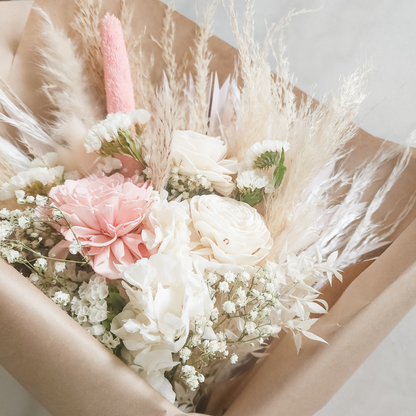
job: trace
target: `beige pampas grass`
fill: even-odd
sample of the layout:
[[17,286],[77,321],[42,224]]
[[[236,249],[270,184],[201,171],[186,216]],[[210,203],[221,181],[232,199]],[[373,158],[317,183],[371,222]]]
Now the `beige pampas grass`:
[[51,101],[54,107],[53,113],[54,119],[50,132],[53,138],[59,143],[65,145],[71,144],[69,138],[72,134],[71,121],[75,118],[82,122],[86,130],[105,117],[105,113],[98,106],[95,95],[91,89],[84,61],[79,55],[73,41],[61,30],[54,26],[49,16],[42,9],[37,9],[42,19],[41,32],[40,30],[41,44],[38,50],[44,91]]
[[18,133],[14,142],[20,142],[26,152],[40,158],[42,154],[55,150],[58,145],[45,133],[45,126],[35,118],[31,111],[25,106],[4,81],[0,77],[0,107],[3,109],[0,112],[0,121],[16,129]]
[[154,92],[154,87],[151,82],[150,76],[153,66],[152,57],[146,57],[143,52],[142,45],[142,41],[147,29],[145,26],[139,36],[134,36],[132,28],[133,22],[134,9],[131,3],[127,3],[126,0],[121,0],[120,5],[120,19],[123,29],[123,33],[130,64],[131,74],[134,89],[134,93],[136,108],[148,108],[150,100]]
[[79,53],[84,57],[86,70],[94,93],[98,104],[101,108],[105,109],[106,105],[104,81],[103,58],[101,48],[100,23],[100,17],[99,13],[102,5],[102,0],[74,0],[77,7],[74,20],[71,24],[74,30],[78,33],[80,41],[79,48]]
[[198,132],[202,134],[206,134],[208,130],[209,116],[209,102],[208,91],[210,80],[210,73],[209,66],[212,58],[212,54],[209,49],[208,42],[211,36],[211,24],[214,12],[217,5],[217,1],[211,1],[205,11],[203,23],[197,27],[194,49],[192,51],[193,63],[195,75],[194,78],[194,93],[190,103],[189,114],[189,129]]

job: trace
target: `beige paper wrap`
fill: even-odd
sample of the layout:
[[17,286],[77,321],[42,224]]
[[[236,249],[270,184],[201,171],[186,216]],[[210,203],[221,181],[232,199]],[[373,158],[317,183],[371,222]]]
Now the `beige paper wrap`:
[[[414,208],[392,237],[395,243],[372,264],[368,262],[351,267],[346,273],[346,285],[336,284],[333,290],[324,289],[333,308],[313,327],[313,331],[328,340],[329,346],[306,340],[298,357],[291,337],[285,336],[273,343],[271,356],[255,368],[245,379],[227,383],[231,390],[220,384],[208,409],[211,414],[221,414],[231,405],[225,415],[280,415],[303,416],[312,415],[324,405],[416,303],[415,250],[416,228]],[[0,322],[6,330],[0,341],[0,363],[54,415],[146,415],[173,414],[177,411],[67,316],[55,305],[9,266],[2,263],[0,269]],[[35,67],[36,57],[35,53],[37,16],[33,11],[30,16],[8,80],[14,90],[37,116],[48,118],[48,102],[39,93],[40,81]],[[157,36],[160,31],[164,5],[155,0],[132,0],[135,4],[135,33],[140,34],[145,23],[148,32],[145,48],[151,49],[159,63],[160,55],[155,44],[149,39],[149,33]],[[406,200],[415,190],[416,163],[413,159],[377,214],[381,219],[391,210],[393,219],[406,204]],[[361,130],[351,144],[354,148],[349,159],[349,168],[352,172],[362,162],[373,156],[382,141]],[[49,12],[54,22],[76,37],[68,24],[75,9],[73,0],[39,0],[34,3]],[[233,69],[236,52],[231,46],[214,37],[209,44],[215,56],[212,67],[223,80]],[[182,16],[176,15],[177,39],[176,55],[181,58],[190,45],[196,25]],[[371,200],[395,164],[393,160],[384,166],[372,188],[364,199]],[[117,1],[103,0],[103,10],[117,13],[119,5]],[[161,77],[161,70],[154,74],[155,80]]]
[[54,416],[73,416],[77,415],[94,416],[121,415],[125,416],[154,415],[178,415],[182,413],[139,377],[108,350],[19,273],[0,259],[0,364]]

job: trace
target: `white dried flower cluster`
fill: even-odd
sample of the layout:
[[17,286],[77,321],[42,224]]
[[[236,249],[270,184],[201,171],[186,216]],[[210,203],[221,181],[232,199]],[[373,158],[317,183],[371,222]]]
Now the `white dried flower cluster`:
[[186,200],[191,198],[196,195],[206,194],[215,192],[213,188],[210,181],[203,175],[199,173],[189,176],[180,174],[178,167],[174,166],[171,169],[171,171],[168,182],[168,190],[170,194],[169,199],[170,200],[176,199],[180,196],[182,200]]
[[[336,252],[324,263],[318,253],[314,258],[282,253],[279,263],[269,262],[263,267],[252,267],[218,263],[199,259],[197,265],[204,275],[204,279],[209,286],[212,299],[216,307],[212,310],[210,320],[201,319],[194,322],[187,342],[179,353],[182,364],[194,368],[196,372],[204,373],[204,368],[212,361],[229,357],[230,364],[236,364],[239,357],[262,348],[271,336],[277,336],[282,329],[293,333],[296,346],[299,350],[301,343],[301,335],[323,342],[325,341],[308,331],[316,319],[309,318],[311,313],[326,313],[326,303],[318,298],[318,294],[313,288],[316,282],[324,278],[341,277],[333,265],[336,259]],[[182,377],[183,382],[192,390],[197,384],[197,380],[189,368]]]
[[268,176],[260,173],[256,170],[250,169],[252,170],[246,170],[239,172],[236,181],[237,188],[241,191],[249,190],[254,191],[257,189],[265,189],[265,193],[269,193],[273,187]]
[[[4,208],[0,211],[0,255],[10,263],[19,262],[26,264],[33,270],[35,268],[44,268],[44,259],[39,258],[37,263],[33,263],[37,257],[45,256],[52,246],[62,239],[62,236],[54,229],[43,223],[42,217],[37,214],[34,208],[28,207],[24,211],[18,210],[8,210]],[[40,204],[44,202],[41,195],[38,199]],[[18,194],[24,191],[17,191]],[[32,253],[33,249],[37,251]],[[18,195],[22,197],[25,195]]]
[[266,140],[262,142],[258,142],[251,146],[249,150],[247,151],[246,156],[244,162],[248,169],[253,169],[253,166],[258,157],[259,157],[267,152],[277,152],[281,153],[282,149],[286,152],[290,149],[290,144],[286,141],[270,140]]
[[[64,167],[58,165],[58,154],[53,152],[45,154],[41,159],[34,159],[30,164],[28,169],[19,173],[11,178],[8,182],[3,183],[0,189],[0,200],[7,200],[12,198],[16,195],[16,191],[21,191],[29,189],[36,183],[44,187],[49,187],[63,183],[64,180],[70,177],[73,179],[78,179],[81,177],[77,171],[66,173],[64,171]],[[33,203],[30,200],[26,202]]]
[[52,298],[53,301],[59,305],[66,306],[70,302],[71,298],[71,296],[67,293],[61,292],[63,291],[57,291]]
[[184,382],[192,391],[196,390],[200,383],[204,382],[205,378],[202,374],[197,371],[196,371],[195,367],[194,367],[190,365],[186,365],[181,368],[181,377]]
[[90,282],[83,282],[79,288],[77,294],[72,298],[71,305],[71,313],[74,319],[81,324],[82,327],[95,337],[108,348],[112,350],[120,344],[120,339],[112,335],[103,325],[103,321],[106,321],[108,316],[107,304],[106,300],[109,294],[108,286],[104,277],[96,275],[88,281]]
[[120,131],[128,131],[133,124],[145,125],[150,119],[150,114],[145,110],[140,109],[129,113],[125,113],[121,112],[108,114],[106,119],[95,125],[90,129],[85,139],[85,147],[88,153],[96,152],[100,150],[104,142],[110,143],[116,140],[119,135]]

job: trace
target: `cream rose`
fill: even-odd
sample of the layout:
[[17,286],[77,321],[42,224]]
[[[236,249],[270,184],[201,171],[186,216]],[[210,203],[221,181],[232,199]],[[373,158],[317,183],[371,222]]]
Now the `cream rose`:
[[204,135],[191,131],[176,131],[173,136],[171,157],[173,165],[177,167],[180,175],[193,176],[199,174],[205,176],[211,183],[212,188],[222,195],[226,196],[230,195],[234,188],[231,176],[237,173],[237,164],[236,160],[230,159],[225,159],[227,151],[227,146],[220,137],[212,137]]
[[191,214],[194,230],[191,247],[193,251],[202,256],[214,259],[221,263],[227,263],[241,265],[255,265],[267,256],[272,246],[272,238],[261,215],[246,203],[215,195],[194,196],[190,202]]

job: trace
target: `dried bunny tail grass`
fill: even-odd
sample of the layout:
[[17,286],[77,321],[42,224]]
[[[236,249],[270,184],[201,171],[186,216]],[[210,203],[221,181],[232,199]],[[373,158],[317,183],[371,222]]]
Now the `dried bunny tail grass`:
[[[39,157],[46,152],[55,150],[58,144],[52,140],[46,133],[41,123],[35,117],[32,113],[20,100],[13,92],[7,84],[0,78],[0,105],[2,108],[2,112],[0,112],[0,122],[3,122],[15,128],[19,131],[19,136],[18,140],[27,150],[31,155]],[[9,96],[13,99],[12,101]]]
[[209,2],[204,14],[204,20],[202,24],[197,26],[194,49],[192,51],[193,63],[195,71],[194,92],[193,101],[190,106],[190,112],[189,117],[190,129],[206,135],[208,128],[208,112],[209,102],[207,94],[210,81],[210,72],[209,67],[212,58],[212,54],[209,50],[208,41],[212,35],[211,30],[211,26],[213,17],[218,1],[214,0]]
[[145,57],[142,48],[142,40],[146,32],[146,27],[144,27],[142,33],[137,37],[133,35],[132,26],[134,11],[134,7],[130,4],[126,3],[126,0],[121,0],[120,5],[120,19],[123,29],[123,33],[130,64],[131,76],[133,84],[135,101],[136,108],[148,108],[150,99],[153,95],[153,87],[150,78],[150,72],[153,66],[150,62],[145,61]]
[[[385,200],[388,193],[392,188],[408,165],[412,154],[412,150],[409,143],[399,148],[401,155],[387,180],[380,188],[366,210],[362,219],[349,239],[346,246],[337,260],[337,267],[344,268],[359,261],[363,255],[377,249],[387,243],[387,239],[397,228],[413,207],[416,200],[416,194],[412,195],[403,211],[400,214],[391,224],[386,223],[387,218],[380,222],[376,222],[373,217]],[[416,143],[415,137],[410,139],[412,146]]]
[[85,125],[85,131],[98,121],[104,117],[104,113],[97,106],[95,96],[91,90],[86,76],[84,63],[77,53],[74,43],[62,30],[55,28],[49,16],[42,9],[36,9],[42,18],[41,35],[42,45],[38,50],[41,59],[40,66],[42,73],[43,89],[55,107],[53,111],[54,119],[50,126],[50,132],[55,141],[62,145],[68,144],[72,136],[72,125],[75,118]]
[[85,66],[91,87],[95,95],[98,105],[104,110],[106,106],[103,63],[103,57],[101,47],[100,24],[100,18],[99,13],[102,4],[102,0],[74,0],[77,8],[74,21],[71,24],[72,28],[79,34],[80,38],[79,50],[85,61]]
[[304,193],[310,183],[329,162],[341,152],[343,147],[355,134],[357,129],[352,123],[361,102],[363,101],[367,75],[369,70],[365,68],[354,73],[347,78],[338,95],[328,103],[319,104],[315,109],[309,108],[299,112],[302,116],[292,121],[292,126],[289,132],[291,148],[287,155],[287,171],[282,185],[265,199],[265,220],[274,240],[274,244],[270,257],[275,258],[284,247],[287,238],[296,226],[298,219],[304,214],[300,208]]
[[13,176],[22,171],[24,171],[29,167],[30,161],[29,157],[21,151],[9,141],[0,136],[0,146],[1,150],[0,155],[0,184],[6,182]]

